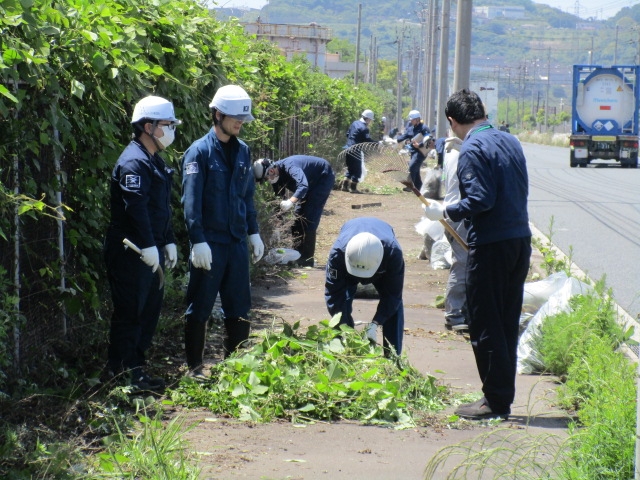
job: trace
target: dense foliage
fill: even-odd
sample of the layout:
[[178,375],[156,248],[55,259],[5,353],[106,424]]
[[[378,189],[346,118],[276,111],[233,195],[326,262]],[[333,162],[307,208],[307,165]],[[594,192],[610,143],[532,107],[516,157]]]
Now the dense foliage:
[[[347,127],[365,107],[381,114],[386,93],[364,85],[354,89],[351,82],[331,79],[314,71],[304,60],[288,62],[273,45],[249,38],[236,21],[218,22],[204,6],[193,0],[62,0],[57,2],[8,0],[0,3],[0,112],[4,128],[0,151],[0,208],[9,214],[0,216],[0,264],[13,276],[14,255],[20,255],[22,292],[39,306],[34,315],[52,317],[59,308],[69,320],[99,317],[106,307],[101,246],[108,219],[108,178],[113,165],[131,136],[130,117],[134,104],[145,95],[156,94],[172,100],[182,124],[178,129],[176,141],[165,157],[177,169],[174,208],[180,258],[186,258],[188,246],[179,205],[179,158],[187,146],[210,128],[208,104],[218,86],[228,83],[241,84],[252,96],[256,121],[243,128],[243,137],[255,151],[275,156],[292,116],[300,119],[297,136],[304,136],[314,123],[322,122],[325,129],[322,138],[332,140],[334,151],[341,147]],[[59,200],[68,207],[63,225],[64,256],[58,253],[56,221],[21,215],[20,232],[12,214],[17,194],[55,206]],[[36,328],[44,333],[47,321],[38,325],[26,313],[0,325],[5,333],[20,321],[23,329]],[[314,138],[310,138],[304,150],[319,154]],[[11,312],[16,298],[4,299],[2,309]],[[20,251],[16,253],[13,241],[20,235]],[[313,106],[322,106],[322,118]],[[65,276],[65,288],[61,288],[60,277]],[[23,310],[30,305],[22,300]],[[9,363],[3,356],[0,365]]]

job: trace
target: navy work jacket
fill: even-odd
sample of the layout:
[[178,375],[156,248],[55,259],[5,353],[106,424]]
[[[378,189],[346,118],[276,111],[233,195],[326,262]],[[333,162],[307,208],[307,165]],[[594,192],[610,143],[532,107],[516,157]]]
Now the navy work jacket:
[[330,163],[326,160],[319,157],[303,155],[294,155],[277,161],[273,165],[278,167],[279,171],[279,180],[273,185],[274,191],[277,195],[281,196],[285,194],[284,189],[294,192],[292,196],[302,200],[308,196],[309,192],[313,192],[314,187],[326,179],[326,176],[333,173]]
[[138,142],[131,141],[119,158],[112,172],[110,180],[110,205],[111,215],[108,235],[123,239],[128,238],[141,249],[156,246],[160,248],[170,243],[175,243],[174,232],[172,226],[171,194],[173,170],[169,168],[158,154],[152,155]]
[[447,206],[446,215],[454,221],[460,221],[464,219],[468,230],[467,242],[470,246],[487,244],[499,241],[530,236],[527,202],[528,192],[528,176],[525,157],[519,141],[515,136],[493,128],[489,122],[481,122],[470,130],[463,141],[459,152],[457,172],[461,197],[459,202]]
[[254,203],[255,182],[251,164],[249,147],[242,141],[232,136],[229,141],[232,142],[233,158],[231,162],[226,161],[223,149],[212,127],[207,134],[193,143],[184,154],[182,165],[182,200],[187,231],[192,244],[207,242],[227,243],[246,239],[247,235],[258,233],[257,215]]
[[[325,301],[330,314],[334,315],[343,311],[343,307],[347,299],[347,293],[350,288],[357,287],[357,284],[373,284],[380,296],[376,313],[372,320],[380,325],[384,324],[386,320],[394,315],[402,303],[402,297],[405,265],[402,251],[391,226],[385,222],[375,217],[359,217],[346,222],[341,229],[337,238],[330,251],[326,267],[325,294]],[[379,238],[382,243],[384,250],[383,259],[376,273],[370,278],[355,277],[347,272],[345,254],[347,244],[352,237],[363,232],[368,232]]]

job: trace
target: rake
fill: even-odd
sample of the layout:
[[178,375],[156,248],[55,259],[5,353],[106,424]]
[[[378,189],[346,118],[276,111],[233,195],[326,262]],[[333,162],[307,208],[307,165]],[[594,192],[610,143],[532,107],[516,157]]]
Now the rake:
[[[413,183],[410,177],[408,164],[404,157],[398,151],[394,146],[380,143],[361,143],[352,146],[339,153],[338,160],[344,161],[347,155],[363,158],[366,168],[372,172],[380,173],[404,185],[412,191],[420,200],[424,205],[429,206],[430,202],[423,196]],[[468,246],[450,224],[441,218],[440,222],[446,230],[464,249],[468,251]]]

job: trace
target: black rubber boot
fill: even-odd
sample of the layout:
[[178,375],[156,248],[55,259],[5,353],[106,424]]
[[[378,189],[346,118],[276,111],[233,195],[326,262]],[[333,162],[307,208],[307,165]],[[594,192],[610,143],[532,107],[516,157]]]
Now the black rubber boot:
[[340,186],[340,190],[345,191],[349,191],[349,188],[350,180],[346,178],[341,182]]
[[188,320],[185,325],[185,350],[188,368],[189,370],[188,376],[196,378],[205,378],[203,371],[203,358],[207,327],[207,323],[190,322]]
[[314,267],[314,256],[316,244],[316,231],[306,231],[302,243],[298,251],[302,254],[298,261],[298,265],[305,267]]
[[351,181],[349,187],[349,192],[357,194],[357,193],[361,193],[361,192],[357,190],[357,186],[358,182],[354,181]]
[[224,359],[228,358],[240,345],[243,342],[249,338],[250,328],[250,321],[240,318],[225,318],[224,321],[226,333],[225,337],[223,341]]

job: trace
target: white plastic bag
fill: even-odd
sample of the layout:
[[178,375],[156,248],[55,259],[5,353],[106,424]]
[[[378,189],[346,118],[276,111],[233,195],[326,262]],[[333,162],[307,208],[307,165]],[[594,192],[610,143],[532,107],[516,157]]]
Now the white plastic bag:
[[528,324],[525,330],[519,340],[517,357],[518,357],[517,371],[521,374],[529,374],[537,372],[543,372],[545,367],[542,361],[539,357],[539,353],[533,349],[535,341],[541,334],[542,324],[547,317],[563,312],[569,311],[570,305],[569,301],[572,296],[579,295],[585,295],[592,291],[592,287],[584,283],[573,277],[568,277],[563,284],[555,293],[551,294],[547,301],[537,312]]
[[278,264],[276,263],[284,264],[295,261],[299,259],[301,254],[297,251],[292,249],[286,248],[272,248],[264,258],[265,261],[270,264]]
[[430,262],[432,269],[436,270],[441,269],[448,269],[452,266],[447,259],[447,252],[451,250],[451,246],[445,237],[444,237],[434,242],[431,252]]
[[523,305],[522,309],[524,313],[535,314],[548,300],[550,296],[562,288],[566,282],[568,277],[565,272],[557,272],[544,279],[534,282],[526,283],[524,286]]
[[415,225],[415,229],[417,233],[423,236],[428,234],[433,240],[438,240],[444,237],[444,228],[442,224],[438,221],[434,221],[424,217]]

